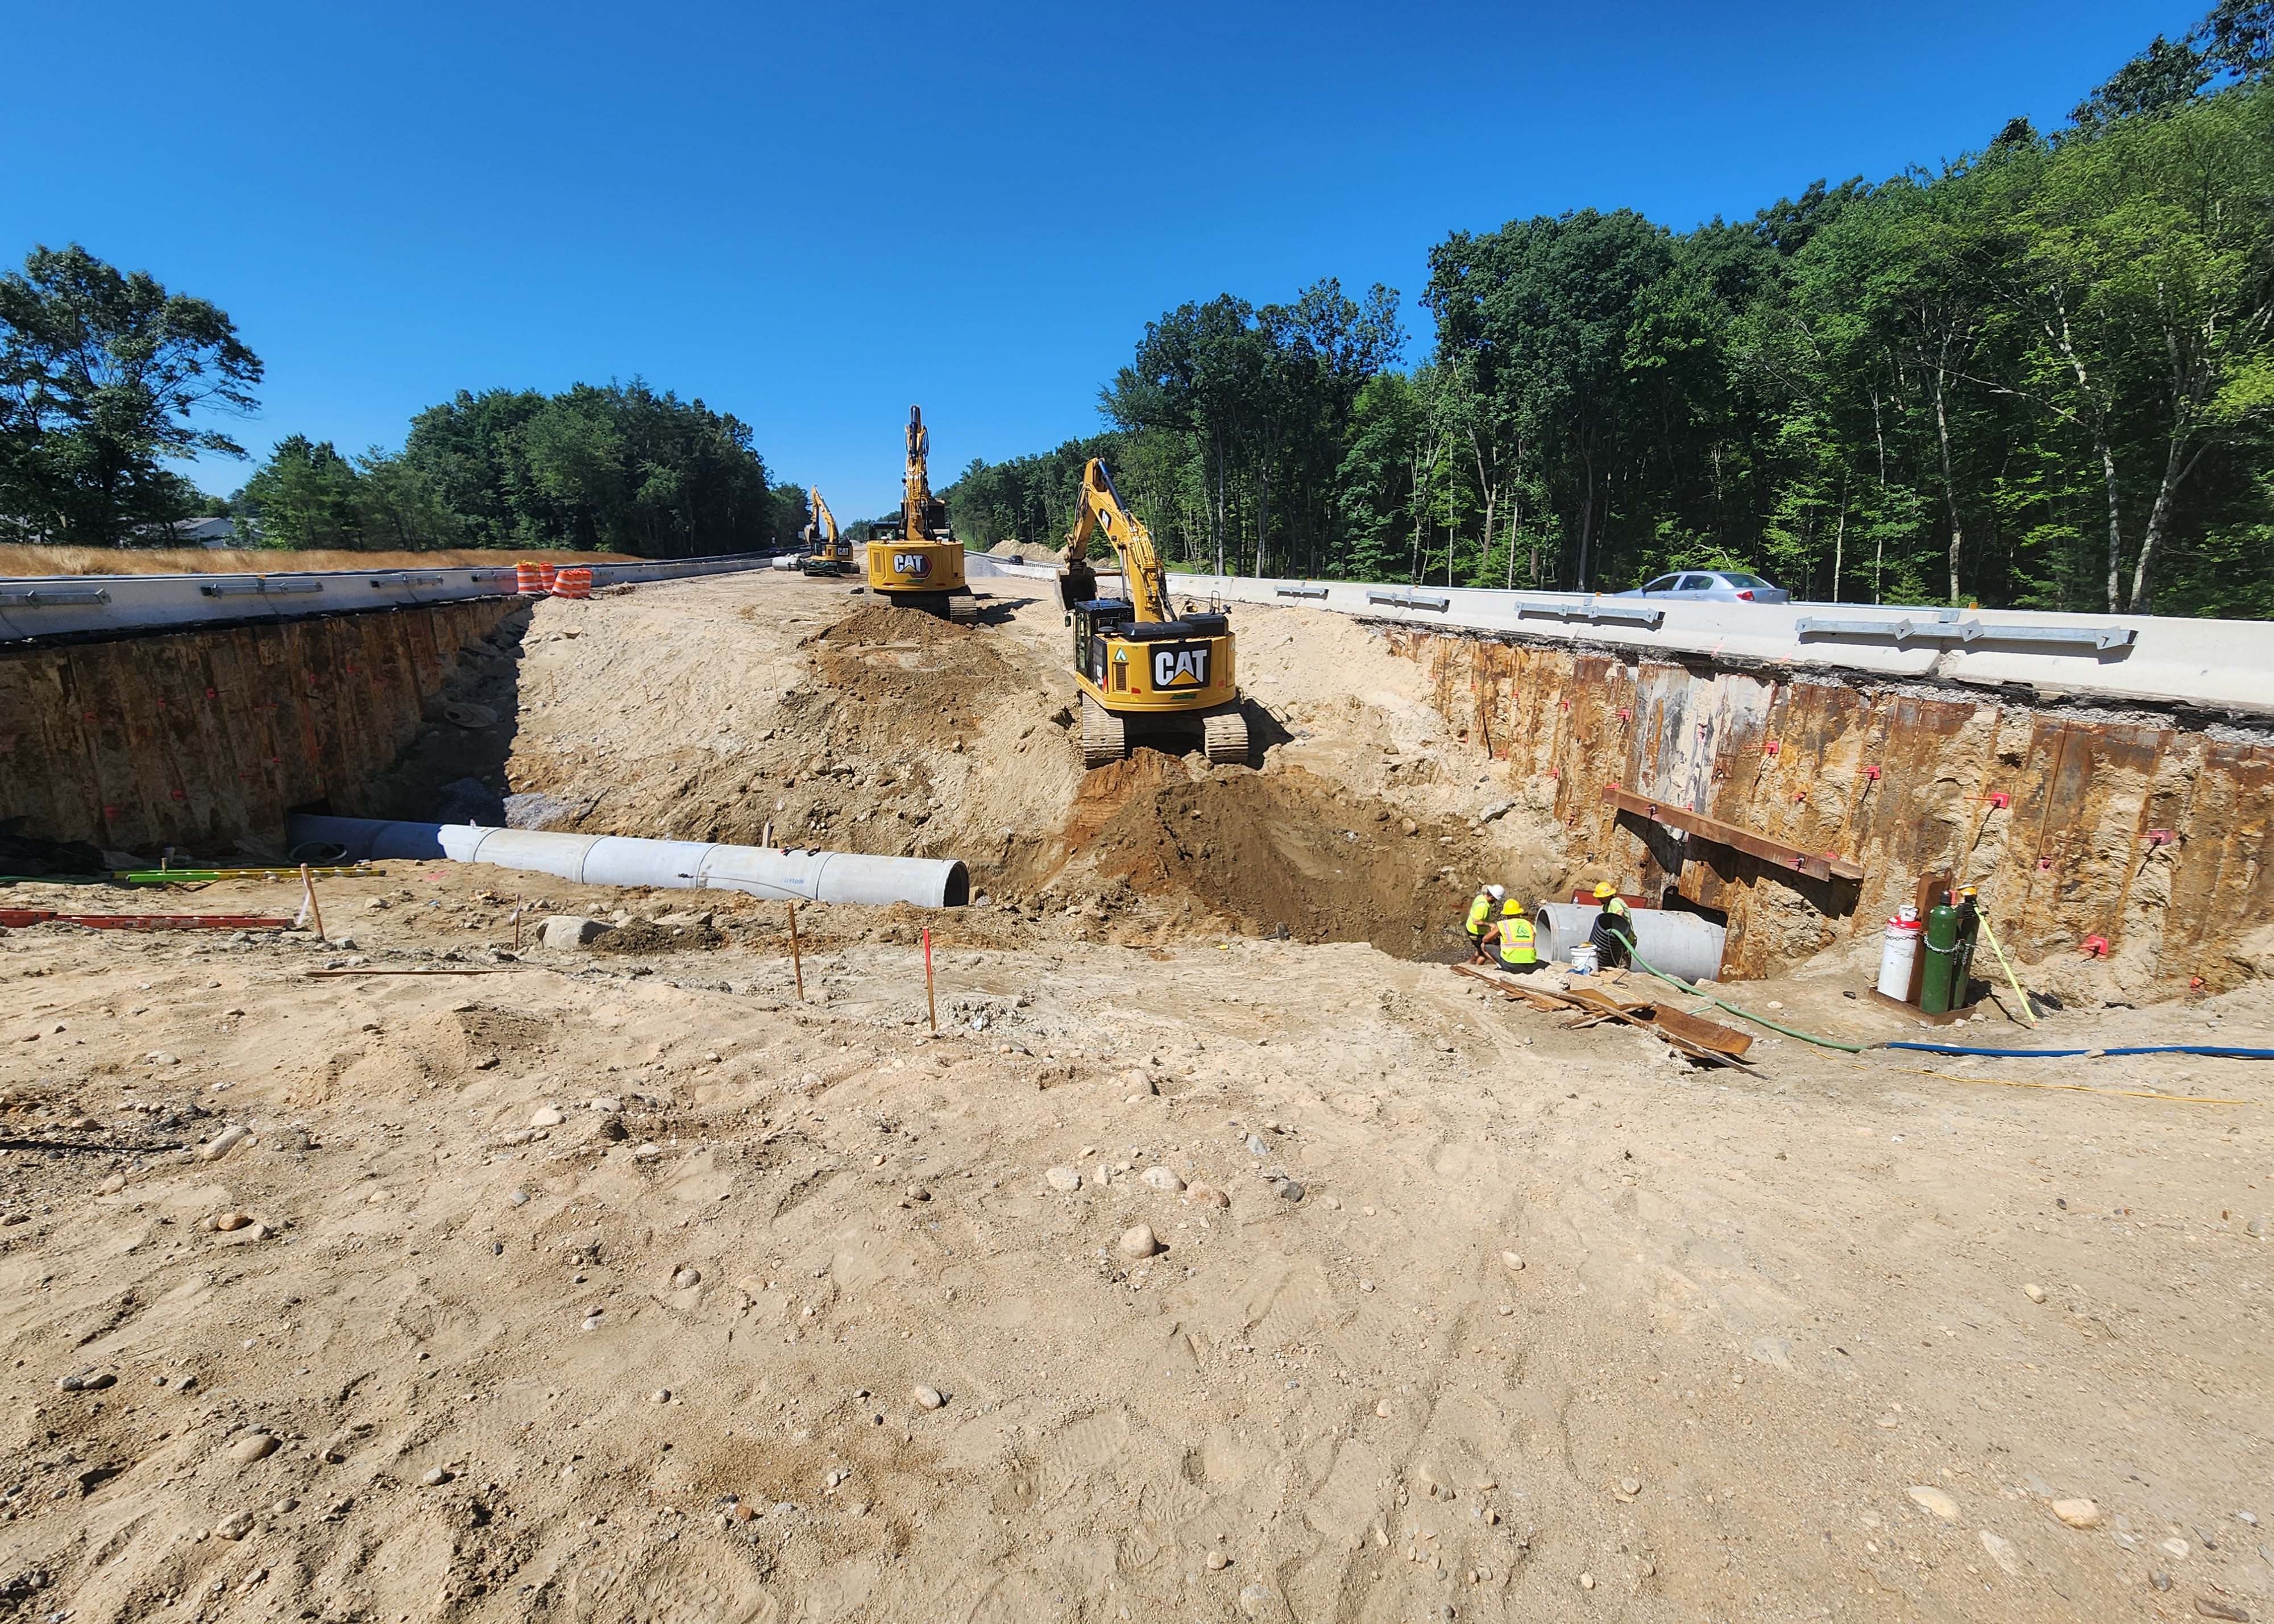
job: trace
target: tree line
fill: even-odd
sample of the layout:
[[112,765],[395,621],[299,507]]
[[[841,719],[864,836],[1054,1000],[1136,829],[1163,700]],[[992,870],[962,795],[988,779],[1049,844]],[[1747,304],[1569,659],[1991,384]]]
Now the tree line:
[[254,413],[263,368],[226,313],[207,300],[169,292],[147,273],[122,273],[78,245],[33,250],[21,270],[0,275],[0,538],[106,547],[166,539],[174,523],[194,516],[232,516],[242,538],[274,547],[416,550],[457,547],[604,549],[661,558],[790,545],[807,519],[803,488],[772,481],[747,425],[636,380],[563,390],[463,392],[415,416],[400,453],[373,447],[356,456],[299,434],[286,437],[233,496],[211,497],[166,463],[206,452],[244,458],[245,449],[216,424]]
[[1106,434],[1000,464],[973,464],[946,492],[959,530],[975,540],[1053,545],[1065,529],[1083,456],[1100,454],[1174,559],[1224,571],[1491,586],[1617,590],[1678,567],[1751,566],[1807,598],[2274,616],[2274,0],[2225,0],[2182,41],[2156,40],[2046,135],[2015,119],[1976,154],[1879,182],[1816,183],[1745,219],[1675,232],[1625,208],[1533,217],[1434,244],[1420,302],[1435,327],[1429,358],[1405,371],[1394,292],[1378,287],[1355,303],[1326,280],[1284,306],[1226,297],[1165,312],[1100,395]]
[[741,422],[636,380],[629,385],[579,386],[550,396],[537,391],[463,392],[415,416],[401,453],[373,449],[352,459],[297,434],[284,440],[231,502],[267,545],[412,550],[436,547],[598,549],[658,558],[759,550],[791,541],[806,519],[803,488],[773,482]]

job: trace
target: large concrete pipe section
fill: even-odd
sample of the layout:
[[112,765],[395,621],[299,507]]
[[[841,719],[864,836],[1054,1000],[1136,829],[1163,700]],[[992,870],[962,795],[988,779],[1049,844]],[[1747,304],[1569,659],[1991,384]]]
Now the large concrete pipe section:
[[[1724,927],[1701,915],[1682,911],[1638,907],[1631,913],[1636,950],[1657,969],[1686,981],[1711,980],[1718,977],[1726,936]],[[1600,911],[1593,904],[1540,903],[1534,912],[1537,948],[1541,960],[1569,963],[1571,946],[1589,941]]]
[[304,815],[290,821],[292,846],[337,846],[353,859],[478,862],[554,876],[574,883],[634,887],[730,890],[769,898],[883,906],[901,902],[935,908],[963,906],[969,901],[968,873],[960,861],[894,857],[410,822],[390,822]]

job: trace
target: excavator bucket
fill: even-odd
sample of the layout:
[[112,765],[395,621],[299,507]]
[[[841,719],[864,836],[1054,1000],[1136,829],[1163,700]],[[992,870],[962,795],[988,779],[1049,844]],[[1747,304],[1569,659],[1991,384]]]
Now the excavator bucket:
[[1085,560],[1077,560],[1058,571],[1058,581],[1062,607],[1069,612],[1078,604],[1093,600],[1096,597],[1096,583],[1095,572]]

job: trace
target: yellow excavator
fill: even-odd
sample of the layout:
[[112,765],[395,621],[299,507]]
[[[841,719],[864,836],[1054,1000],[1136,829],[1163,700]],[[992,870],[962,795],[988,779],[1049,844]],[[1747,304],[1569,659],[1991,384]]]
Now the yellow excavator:
[[950,534],[946,503],[933,495],[928,482],[929,432],[922,421],[920,407],[911,406],[907,426],[903,508],[898,519],[878,522],[865,549],[867,588],[888,604],[919,609],[965,625],[976,620],[976,605],[966,583],[963,545]]
[[799,562],[802,572],[809,575],[839,575],[852,573],[855,568],[850,543],[841,538],[835,518],[817,487],[809,492],[813,517],[803,530],[806,549]]
[[[1220,613],[1172,613],[1166,574],[1148,530],[1124,505],[1102,460],[1091,458],[1084,471],[1073,530],[1068,538],[1058,588],[1073,638],[1074,673],[1081,693],[1081,738],[1086,769],[1124,758],[1136,744],[1202,748],[1210,763],[1246,764],[1250,743],[1236,683],[1235,644],[1227,616]],[[1127,597],[1100,598],[1087,554],[1093,536],[1102,530],[1120,561]]]

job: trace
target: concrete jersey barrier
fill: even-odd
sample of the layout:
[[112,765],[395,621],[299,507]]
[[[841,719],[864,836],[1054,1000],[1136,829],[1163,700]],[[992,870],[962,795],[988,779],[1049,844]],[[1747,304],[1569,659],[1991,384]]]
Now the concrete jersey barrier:
[[[1456,628],[1551,643],[1583,644],[1653,654],[1998,688],[2025,687],[2038,700],[2074,697],[2190,706],[2240,715],[2274,715],[2274,623],[2142,615],[2065,614],[1840,604],[1720,604],[1577,594],[1176,574],[1170,585],[1178,598],[1300,606],[1427,629]],[[1042,581],[1055,579],[1055,567],[998,559],[974,552],[966,556],[972,573]]]
[[[60,576],[0,579],[0,643],[304,617],[517,595],[516,567],[507,565],[361,571],[281,571],[262,574]],[[592,589],[624,583],[654,582],[766,568],[771,555],[749,554],[629,563],[595,563],[589,567]]]

